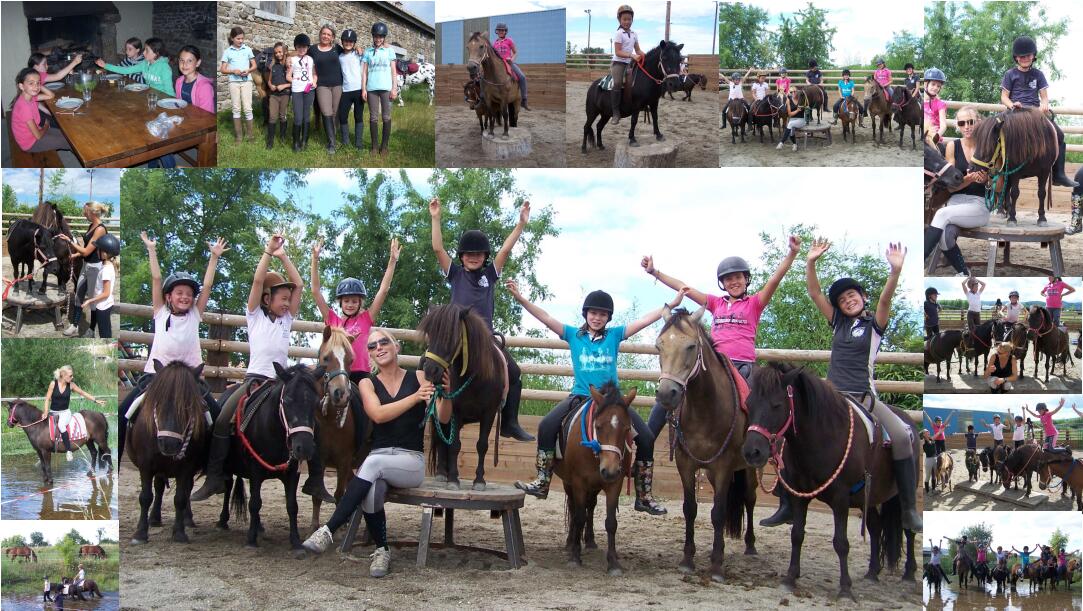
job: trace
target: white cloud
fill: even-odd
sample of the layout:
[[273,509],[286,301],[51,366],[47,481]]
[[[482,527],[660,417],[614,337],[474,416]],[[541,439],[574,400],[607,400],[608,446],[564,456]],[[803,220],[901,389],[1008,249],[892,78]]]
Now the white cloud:
[[350,176],[347,169],[339,168],[320,168],[314,169],[307,175],[307,179],[310,185],[330,185],[340,189],[350,189],[356,187],[356,183]]
[[[32,198],[36,199],[39,187],[39,169],[10,169],[4,168],[3,173],[3,183],[13,187],[20,200]],[[120,169],[95,169],[93,175],[93,198],[98,199],[115,200],[119,198]],[[86,169],[67,169],[65,173],[65,180],[62,192],[70,195],[78,200],[83,199],[90,193],[91,183],[91,173]],[[52,171],[46,170],[45,179],[47,185]]]

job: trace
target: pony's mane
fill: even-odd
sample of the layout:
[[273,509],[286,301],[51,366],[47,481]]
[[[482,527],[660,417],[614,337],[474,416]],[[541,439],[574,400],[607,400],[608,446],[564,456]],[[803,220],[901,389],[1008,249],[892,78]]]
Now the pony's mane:
[[18,410],[22,409],[24,406],[28,408],[31,416],[36,418],[41,416],[42,410],[36,406],[22,399],[16,399],[11,402],[11,409],[18,417]]
[[830,382],[822,379],[813,372],[804,368],[800,368],[784,363],[772,363],[764,367],[754,369],[755,382],[752,386],[761,390],[763,394],[786,393],[786,386],[783,380],[786,375],[797,375],[792,384],[796,394],[803,395],[805,410],[815,410],[817,416],[821,418],[827,413],[837,413],[837,410],[829,410],[824,408],[831,405],[845,405],[845,400]]
[[596,392],[602,396],[603,400],[602,404],[596,407],[600,409],[614,404],[623,405],[623,397],[619,387],[614,381],[608,381],[600,388],[595,388]]
[[[193,421],[193,438],[198,438],[204,430],[204,419],[202,415],[203,400],[200,385],[191,368],[181,361],[172,361],[163,367],[156,369],[154,380],[148,387],[144,396],[143,410],[152,410],[158,406],[170,406],[176,415],[179,423],[184,426]],[[146,417],[137,419],[138,426],[153,436],[153,418]]]
[[495,367],[497,359],[492,333],[483,319],[470,309],[456,304],[447,304],[432,307],[419,324],[418,331],[426,337],[430,345],[434,339],[443,346],[447,346],[450,353],[456,352],[462,341],[460,323],[465,324],[469,355],[469,373],[482,380],[490,380],[500,374]]
[[994,117],[980,122],[975,129],[973,137],[977,143],[974,154],[975,158],[988,163],[995,147],[999,145],[1001,129],[1003,131],[1007,160],[1010,169],[1022,163],[1027,163],[1056,153],[1050,147],[1050,127],[1047,120],[1037,109],[1031,108],[1002,112]]
[[55,204],[49,201],[44,201],[36,207],[29,221],[63,234],[71,235],[71,231],[70,226],[63,214]]
[[[353,349],[349,334],[343,327],[333,326],[328,326],[329,333],[326,341],[321,345],[320,354],[322,356],[325,350],[343,349],[348,361],[354,360],[356,355]],[[345,367],[347,363],[343,362],[341,366]]]

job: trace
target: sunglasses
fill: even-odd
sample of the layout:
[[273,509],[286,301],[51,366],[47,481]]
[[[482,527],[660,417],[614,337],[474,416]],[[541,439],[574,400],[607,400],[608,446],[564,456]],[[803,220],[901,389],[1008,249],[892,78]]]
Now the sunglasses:
[[367,349],[371,351],[376,349],[378,347],[385,347],[391,344],[393,342],[387,338],[382,338],[374,342],[367,343]]
[[976,120],[957,120],[957,124],[959,127],[963,127],[972,125],[976,125]]

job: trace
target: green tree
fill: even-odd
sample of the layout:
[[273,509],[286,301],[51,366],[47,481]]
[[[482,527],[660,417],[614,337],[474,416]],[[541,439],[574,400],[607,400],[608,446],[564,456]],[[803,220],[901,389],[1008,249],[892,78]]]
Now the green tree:
[[834,48],[832,40],[837,30],[827,22],[828,10],[816,8],[810,1],[805,8],[796,12],[790,17],[783,16],[779,29],[777,48],[782,64],[788,67],[805,67],[810,60],[816,59],[822,69],[830,66],[830,53]]
[[22,547],[27,546],[26,538],[22,535],[16,534],[0,540],[0,547],[5,549],[9,547]]
[[[61,538],[53,548],[60,557],[62,564],[61,569],[64,574],[73,574],[77,566],[79,547],[87,543],[80,535],[74,530]],[[76,539],[72,534],[76,535]]]
[[[976,544],[989,544],[993,539],[993,535],[992,528],[987,524],[983,522],[975,525],[968,526],[961,530],[949,543],[948,548],[948,552],[944,557],[945,569],[950,572],[951,564],[952,559],[956,557],[958,553],[958,546],[954,541],[959,540],[965,535],[969,542],[964,551],[965,555],[972,560],[976,559]],[[933,544],[943,543],[944,539],[939,542],[934,541]]]
[[72,541],[78,545],[86,545],[90,543],[78,530],[74,528],[64,535],[64,539]]
[[[1059,67],[1054,63],[1050,52],[1068,32],[1068,18],[1052,20],[1040,2],[988,2],[978,5],[959,2],[933,2],[926,4],[922,64],[926,67],[934,66],[944,70],[947,80],[941,97],[954,100],[991,103],[999,102],[1001,78],[1014,64],[1011,54],[1012,41],[1019,35],[1031,35],[1037,42],[1039,51],[1035,65],[1043,71],[1052,83],[1060,77]],[[1052,91],[1051,98],[1065,93]]]
[[720,68],[766,67],[776,62],[774,51],[777,35],[767,29],[769,17],[766,9],[752,5],[736,3],[720,3],[718,26]]
[[47,545],[47,542],[41,532],[35,531],[30,534],[30,546],[37,547],[42,547]]
[[1058,527],[1050,536],[1049,544],[1054,553],[1058,553],[1062,548],[1068,551],[1073,551],[1068,549],[1069,539],[1068,535],[1066,534]]
[[4,184],[2,188],[3,193],[2,198],[2,210],[5,212],[14,212],[21,211],[16,193],[13,187],[8,184]]
[[54,370],[65,364],[72,365],[75,382],[88,392],[102,394],[114,394],[116,390],[116,361],[109,359],[97,359],[88,349],[92,344],[82,344],[79,349],[72,349],[76,344],[66,339],[36,339],[32,342],[9,338],[0,341],[3,350],[4,370],[19,373],[18,375],[4,375],[0,382],[0,391],[6,397],[26,397],[43,396],[53,377]]
[[[883,57],[887,66],[893,69],[901,69],[907,62],[912,63],[919,69],[923,68],[920,60],[922,53],[922,39],[909,31],[904,30],[900,32],[894,32],[892,38],[886,45]],[[871,63],[874,58],[868,58]]]

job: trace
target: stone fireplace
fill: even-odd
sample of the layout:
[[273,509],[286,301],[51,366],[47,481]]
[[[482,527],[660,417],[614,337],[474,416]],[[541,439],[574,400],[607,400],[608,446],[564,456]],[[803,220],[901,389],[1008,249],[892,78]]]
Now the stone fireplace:
[[120,14],[113,2],[23,2],[23,11],[26,17],[31,52],[47,55],[50,72],[57,71],[68,63],[68,54],[80,51],[84,52],[84,67],[89,67],[96,58],[103,57],[112,62],[117,55],[116,25],[120,20]]

